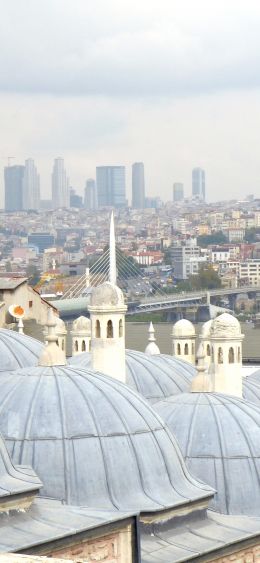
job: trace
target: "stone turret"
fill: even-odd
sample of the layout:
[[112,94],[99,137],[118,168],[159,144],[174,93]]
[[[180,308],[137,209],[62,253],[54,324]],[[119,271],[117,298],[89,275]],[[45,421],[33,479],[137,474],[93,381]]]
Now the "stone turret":
[[81,316],[73,322],[71,334],[72,338],[72,356],[86,352],[90,352],[91,330],[91,324],[90,319],[84,316]]
[[92,290],[91,299],[89,307],[91,322],[91,352],[92,368],[107,374],[121,381],[125,382],[126,377],[125,356],[125,315],[127,308],[124,301],[124,296],[121,290],[116,284],[116,259],[115,240],[113,212],[111,216],[110,233],[110,256],[109,281],[102,284]]
[[199,335],[199,340],[200,344],[202,344],[204,352],[205,352],[205,356],[204,360],[206,368],[207,369],[209,368],[211,361],[211,352],[210,335],[210,331],[213,320],[209,320],[202,325],[201,331]]
[[172,333],[172,337],[173,355],[179,358],[187,361],[194,365],[195,363],[195,337],[196,339],[195,330],[193,324],[189,321],[185,319],[181,319],[173,325]]
[[235,317],[227,313],[223,313],[212,322],[210,330],[211,358],[211,362],[209,370],[211,389],[215,392],[223,393],[242,397],[242,343],[244,336],[241,332],[240,322]]
[[47,332],[45,338],[47,345],[40,354],[38,364],[40,366],[63,366],[67,364],[66,360],[65,353],[62,349],[58,344],[58,337],[55,331],[56,323],[56,319],[53,312],[52,308],[48,308],[46,327],[47,325]]

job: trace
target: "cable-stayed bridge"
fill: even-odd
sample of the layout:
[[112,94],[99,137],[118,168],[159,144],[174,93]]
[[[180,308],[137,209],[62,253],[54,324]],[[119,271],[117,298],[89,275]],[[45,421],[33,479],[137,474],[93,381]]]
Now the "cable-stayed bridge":
[[[218,311],[230,310],[233,301],[239,293],[254,295],[260,291],[260,286],[225,289],[221,288],[216,290],[175,293],[170,293],[162,287],[162,283],[166,282],[166,278],[155,276],[145,275],[136,264],[123,255],[120,250],[116,248],[114,261],[117,265],[117,283],[123,291],[128,305],[128,315],[162,311],[179,310],[180,316],[186,308],[197,307],[211,307],[211,300],[226,299],[230,300],[228,307],[217,307]],[[92,287],[99,285],[111,279],[111,252],[108,248],[104,253],[90,268],[86,268],[86,273],[79,278],[63,295],[60,299],[53,302],[60,312],[61,317],[68,318],[74,318],[82,314],[87,314]]]

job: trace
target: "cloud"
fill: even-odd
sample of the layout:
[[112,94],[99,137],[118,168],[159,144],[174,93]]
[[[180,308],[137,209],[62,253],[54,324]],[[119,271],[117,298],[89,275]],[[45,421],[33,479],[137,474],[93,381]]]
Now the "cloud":
[[95,0],[95,6],[85,0],[27,0],[23,3],[19,0],[1,0],[0,45],[0,65],[2,70],[0,84],[1,92],[42,93],[66,96],[74,95],[83,96],[135,97],[186,96],[219,90],[243,88],[247,89],[259,87],[260,39],[259,33],[260,7],[258,0],[219,0],[218,4],[203,0],[150,0]]

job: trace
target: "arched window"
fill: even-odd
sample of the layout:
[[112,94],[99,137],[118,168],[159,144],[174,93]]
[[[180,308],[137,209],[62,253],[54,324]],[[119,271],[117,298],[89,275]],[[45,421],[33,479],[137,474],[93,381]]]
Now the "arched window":
[[211,351],[211,355],[212,361],[214,364],[214,349],[212,346]]
[[96,338],[100,338],[101,337],[101,333],[100,322],[99,320],[96,320],[95,329],[95,336]]
[[113,338],[113,325],[111,320],[110,319],[107,323],[107,338]]
[[177,348],[177,355],[181,355],[181,348],[180,343],[178,343]]
[[64,352],[65,346],[64,339],[62,339],[62,349]]
[[78,342],[76,339],[75,344],[75,351],[78,352]]
[[223,364],[223,351],[221,347],[219,348],[218,349],[218,364]]
[[189,350],[188,343],[185,343],[184,350],[184,355],[188,355],[189,354]]
[[234,363],[234,350],[232,346],[229,350],[228,359],[229,363]]
[[238,347],[238,362],[242,361],[241,360],[241,354],[240,347]]
[[211,345],[207,344],[207,356],[210,356],[211,354],[210,350],[210,346]]
[[86,344],[84,339],[82,342],[82,344],[81,348],[82,352],[85,352],[86,350]]
[[123,337],[123,322],[121,318],[119,321],[119,337]]

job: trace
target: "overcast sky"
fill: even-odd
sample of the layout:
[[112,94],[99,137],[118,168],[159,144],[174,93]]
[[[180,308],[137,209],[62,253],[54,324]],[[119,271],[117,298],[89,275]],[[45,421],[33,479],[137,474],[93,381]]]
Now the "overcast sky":
[[40,172],[42,197],[50,195],[50,177],[53,159],[58,156],[64,157],[71,184],[82,193],[86,178],[95,175],[95,165],[122,164],[127,165],[128,195],[130,186],[132,161],[143,161],[145,165],[146,190],[149,195],[161,195],[165,201],[171,199],[173,182],[183,180],[187,196],[191,190],[191,169],[198,165],[206,170],[206,187],[208,200],[239,198],[250,193],[260,194],[260,0],[103,0],[0,0],[0,149],[1,167],[7,164],[7,156],[14,156],[12,163],[23,163],[28,156],[34,158]]

